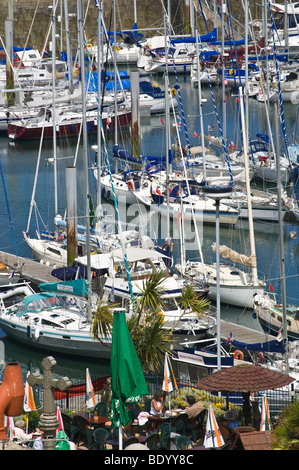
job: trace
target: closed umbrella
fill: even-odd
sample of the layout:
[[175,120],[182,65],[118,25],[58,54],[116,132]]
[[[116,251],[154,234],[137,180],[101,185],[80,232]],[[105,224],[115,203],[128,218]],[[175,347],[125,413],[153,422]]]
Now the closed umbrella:
[[89,370],[90,369],[86,368],[86,406],[88,409],[93,408],[96,404],[94,391],[90,375]]
[[270,417],[269,407],[268,403],[267,396],[264,394],[262,398],[262,407],[261,420],[260,431],[271,430],[271,426]]
[[129,424],[132,418],[132,414],[127,405],[140,403],[142,395],[146,395],[149,393],[140,362],[128,329],[125,316],[125,310],[114,310],[113,319],[112,346],[110,363],[111,373],[111,420],[114,426],[119,427],[119,448],[122,449],[122,435],[121,426],[125,426]]
[[64,431],[64,426],[61,411],[59,406],[57,406],[56,415],[56,417],[59,423],[58,428],[57,428],[55,433],[56,435],[57,436],[60,431]]
[[[168,393],[169,394],[174,390],[178,390],[178,387],[175,378],[170,360],[168,353],[165,353],[164,370],[164,377],[162,386],[162,390]],[[169,411],[170,409],[170,397],[168,394],[169,402]]]
[[206,431],[203,445],[207,448],[215,448],[222,447],[224,444],[224,440],[222,435],[220,431],[211,405],[210,405],[207,418],[206,425]]

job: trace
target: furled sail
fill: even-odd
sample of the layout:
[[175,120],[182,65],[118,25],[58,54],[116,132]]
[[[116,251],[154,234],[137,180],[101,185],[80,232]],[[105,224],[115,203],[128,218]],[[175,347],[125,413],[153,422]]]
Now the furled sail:
[[[231,261],[236,262],[249,267],[254,266],[256,263],[256,259],[254,255],[249,256],[242,254],[240,254],[237,252],[224,245],[220,245],[219,250],[220,256],[224,257],[225,258],[229,258]],[[213,243],[212,246],[213,251],[216,253],[216,243]]]

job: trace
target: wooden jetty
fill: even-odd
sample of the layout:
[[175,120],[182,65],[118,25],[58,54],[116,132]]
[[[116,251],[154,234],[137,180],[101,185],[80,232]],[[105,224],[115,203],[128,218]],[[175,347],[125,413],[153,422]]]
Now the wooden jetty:
[[35,283],[50,282],[58,281],[56,280],[58,279],[51,275],[51,271],[53,270],[53,266],[50,266],[45,263],[38,262],[30,259],[14,255],[6,252],[0,251],[0,261],[1,261],[23,277]]
[[[0,260],[20,274],[24,278],[37,284],[44,282],[57,282],[57,278],[51,275],[53,267],[43,263],[11,254],[6,252],[0,251]],[[233,338],[239,341],[247,343],[256,343],[270,341],[268,340],[275,339],[261,331],[254,330],[250,328],[233,323],[225,320],[221,320],[221,338],[225,340],[229,338],[232,333]]]

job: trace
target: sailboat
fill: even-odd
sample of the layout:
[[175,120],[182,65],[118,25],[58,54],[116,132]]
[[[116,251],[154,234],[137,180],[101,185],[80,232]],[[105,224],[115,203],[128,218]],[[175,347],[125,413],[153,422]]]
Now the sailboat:
[[[219,246],[220,255],[226,258],[230,258],[234,262],[251,268],[251,272],[245,272],[243,268],[239,268],[226,264],[221,264],[220,269],[220,298],[222,303],[249,308],[253,308],[255,295],[264,293],[265,287],[265,281],[258,279],[257,273],[252,212],[248,171],[248,159],[245,157],[246,190],[248,201],[249,228],[250,234],[251,255],[247,256],[239,253],[225,246]],[[183,264],[178,264],[175,266],[177,271],[188,279],[201,281],[205,280],[209,289],[208,297],[215,301],[217,297],[217,268],[216,264],[210,265],[206,264],[203,260],[196,262],[187,262]],[[244,155],[247,156],[247,143],[245,131],[244,116],[243,108],[241,105],[242,124],[244,139]],[[216,251],[215,243],[212,250]]]
[[[36,292],[27,284],[17,284],[5,292],[0,294],[0,326],[9,338],[30,348],[75,356],[105,359],[110,359],[112,337],[104,337],[99,341],[95,341],[91,331],[87,313],[88,306],[87,297],[88,286],[85,278],[70,282],[48,283],[38,285],[42,292]],[[20,294],[24,295],[23,300],[19,299]]]

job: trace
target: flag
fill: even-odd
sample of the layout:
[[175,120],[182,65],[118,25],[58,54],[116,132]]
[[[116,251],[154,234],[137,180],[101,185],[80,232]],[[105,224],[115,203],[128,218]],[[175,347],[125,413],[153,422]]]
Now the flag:
[[194,132],[194,137],[197,137],[198,135],[195,130]]
[[160,116],[160,120],[162,124],[163,126],[164,124],[164,122],[162,118]]
[[61,407],[57,406],[56,415],[57,419],[59,423],[58,429],[57,427],[55,434],[56,434],[57,437],[58,432],[63,431],[64,431],[64,426],[62,417],[61,413],[60,408]]
[[221,434],[211,405],[210,404],[206,425],[206,431],[203,445],[207,448],[213,448],[220,447],[224,445],[224,440],[222,434]]
[[266,395],[263,395],[262,402],[262,407],[261,420],[260,431],[271,430],[270,415],[268,401]]
[[89,410],[89,408],[93,408],[96,404],[93,386],[92,383],[88,368],[86,368],[86,406]]
[[15,272],[14,271],[10,273],[8,277],[8,279],[12,279],[14,276]]
[[269,288],[272,293],[273,291],[274,290],[272,285],[270,282]]
[[177,390],[178,388],[173,371],[168,353],[165,353],[164,370],[164,379],[163,381],[162,390],[168,392],[172,392],[173,390]]

